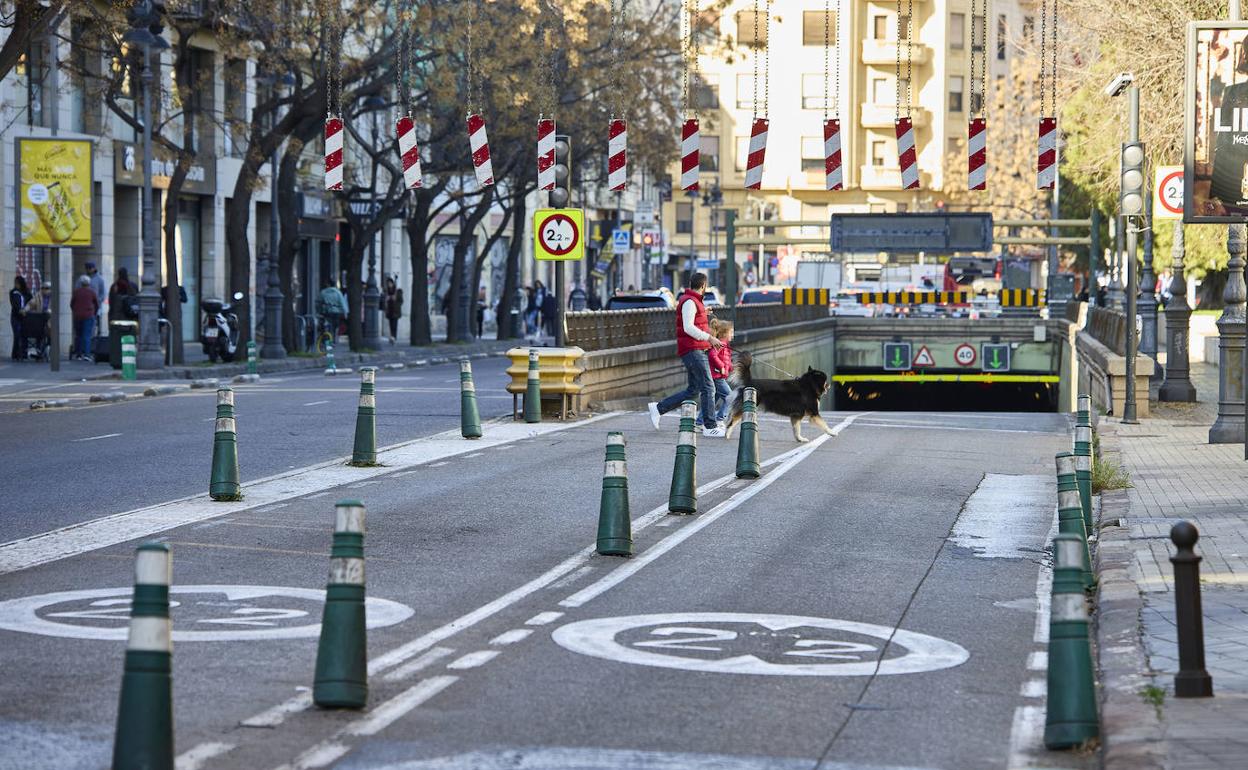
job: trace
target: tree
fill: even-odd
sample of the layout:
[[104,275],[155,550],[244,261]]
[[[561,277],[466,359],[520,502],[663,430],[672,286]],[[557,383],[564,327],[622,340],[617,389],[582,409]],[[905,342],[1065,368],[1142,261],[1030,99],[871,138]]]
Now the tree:
[[0,78],[7,76],[34,42],[59,27],[70,9],[70,3],[62,0],[15,0],[0,7],[0,29],[8,29],[8,34],[0,48]]

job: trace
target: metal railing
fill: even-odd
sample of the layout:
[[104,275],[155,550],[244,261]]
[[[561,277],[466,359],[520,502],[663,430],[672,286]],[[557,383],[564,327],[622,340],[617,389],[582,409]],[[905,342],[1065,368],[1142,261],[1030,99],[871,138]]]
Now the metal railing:
[[[566,345],[579,347],[588,352],[660,342],[673,342],[675,331],[675,310],[668,308],[569,312],[565,314]],[[730,307],[716,306],[709,309],[712,316],[732,321],[738,332],[828,317],[828,307],[824,305],[788,305],[770,303]]]

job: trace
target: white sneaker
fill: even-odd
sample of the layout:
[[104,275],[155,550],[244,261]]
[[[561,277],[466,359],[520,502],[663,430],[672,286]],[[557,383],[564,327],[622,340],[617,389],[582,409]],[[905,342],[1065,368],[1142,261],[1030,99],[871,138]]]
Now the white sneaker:
[[660,430],[660,413],[658,409],[658,402],[649,402],[647,407],[651,422],[655,430]]
[[707,437],[725,437],[726,433],[725,429],[723,427],[707,428],[703,427],[703,435]]

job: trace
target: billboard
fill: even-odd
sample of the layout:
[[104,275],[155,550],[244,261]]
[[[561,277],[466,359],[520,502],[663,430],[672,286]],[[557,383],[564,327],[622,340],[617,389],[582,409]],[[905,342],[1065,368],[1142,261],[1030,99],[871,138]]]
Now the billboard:
[[93,145],[91,141],[48,138],[17,138],[18,197],[17,240],[19,246],[92,246]]
[[993,241],[993,221],[991,213],[960,212],[948,213],[833,214],[830,223],[830,248],[835,253],[874,253],[878,252],[944,254],[991,251]]
[[1183,221],[1190,223],[1242,222],[1248,215],[1248,39],[1248,22],[1203,21],[1189,23],[1185,86],[1185,136]]

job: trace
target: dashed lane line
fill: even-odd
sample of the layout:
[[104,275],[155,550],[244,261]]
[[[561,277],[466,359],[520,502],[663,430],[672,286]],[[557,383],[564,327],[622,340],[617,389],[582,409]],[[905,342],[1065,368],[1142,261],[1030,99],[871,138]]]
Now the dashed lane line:
[[546,625],[553,622],[563,616],[566,613],[554,611],[547,611],[538,614],[527,620],[524,624],[536,626]]
[[519,628],[510,630],[501,634],[490,641],[491,645],[505,646],[513,644],[523,640],[533,633],[532,629]]
[[447,665],[447,669],[452,670],[462,670],[476,668],[483,665],[499,655],[500,650],[479,650],[464,655]]
[[215,742],[199,744],[188,751],[178,756],[175,760],[175,770],[200,770],[207,761],[230,751],[236,746],[234,744]]
[[76,443],[81,442],[88,442],[122,436],[122,433],[110,433],[90,437],[75,439],[70,441]]
[[383,678],[386,681],[398,681],[406,678],[417,672],[426,668],[451,655],[455,652],[453,648],[439,647],[434,647],[426,653],[386,674]]

